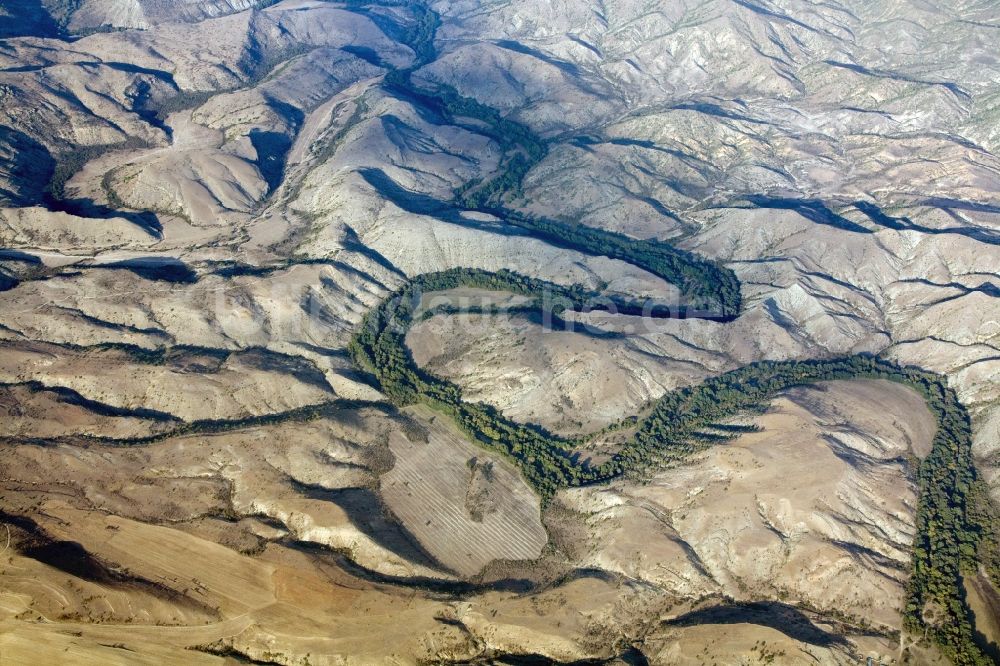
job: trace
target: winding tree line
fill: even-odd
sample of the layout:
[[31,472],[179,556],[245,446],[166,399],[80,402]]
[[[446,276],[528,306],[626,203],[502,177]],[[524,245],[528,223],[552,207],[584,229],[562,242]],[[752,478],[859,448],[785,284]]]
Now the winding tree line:
[[[969,415],[942,376],[865,354],[825,360],[755,363],[662,396],[647,416],[623,421],[636,430],[623,447],[602,465],[581,463],[573,451],[582,441],[560,437],[532,425],[516,423],[491,406],[464,402],[460,387],[418,368],[405,345],[405,334],[414,322],[422,293],[465,286],[501,290],[532,298],[521,310],[556,316],[563,310],[584,308],[596,295],[582,287],[562,287],[508,271],[491,272],[463,268],[417,276],[366,315],[349,348],[358,365],[372,374],[386,395],[399,406],[421,401],[447,414],[477,443],[510,459],[545,501],[559,489],[609,481],[623,475],[640,473],[739,434],[740,430],[717,423],[739,413],[764,409],[780,390],[821,381],[866,378],[894,381],[913,388],[924,397],[938,424],[930,454],[920,462],[916,475],[920,494],[904,624],[909,632],[928,635],[955,664],[977,666],[991,663],[977,645],[962,585],[962,571],[974,571],[977,556],[993,544],[993,513],[973,464]],[[425,2],[350,0],[357,7],[384,4],[409,7],[417,18],[402,37],[418,56],[410,68],[393,70],[386,76],[385,87],[454,121],[470,117],[487,125],[486,133],[499,143],[506,156],[501,173],[488,182],[472,181],[456,189],[453,203],[458,207],[491,213],[555,245],[624,260],[657,275],[678,287],[686,304],[722,320],[734,319],[741,310],[740,283],[733,272],[717,263],[654,240],[641,240],[577,224],[533,218],[504,207],[506,199],[520,194],[524,175],[548,153],[547,143],[525,126],[443,84],[430,89],[414,84],[411,73],[435,59],[434,37],[441,19]],[[628,312],[629,303],[619,302],[614,304]]]
[[[415,51],[416,59],[410,67],[390,70],[383,83],[389,91],[435,112],[451,122],[461,123],[463,118],[478,121],[474,131],[488,136],[498,143],[505,157],[499,174],[487,181],[472,179],[456,189],[454,203],[458,207],[494,215],[509,224],[531,231],[536,237],[556,245],[627,261],[662,278],[680,289],[680,307],[686,316],[728,320],[738,316],[742,305],[739,281],[733,271],[720,264],[665,243],[633,238],[622,234],[580,224],[530,216],[506,207],[505,200],[521,194],[523,178],[548,154],[548,144],[527,126],[502,115],[496,110],[472,98],[463,96],[452,86],[437,83],[432,90],[413,83],[412,73],[435,59],[434,37],[441,18],[424,3],[410,3],[416,18],[414,22],[400,37]],[[400,6],[398,1],[388,0],[385,4]],[[355,4],[366,5],[362,0],[352,0]]]
[[505,291],[531,297],[532,302],[517,309],[547,314],[585,304],[593,293],[580,287],[566,288],[507,271],[492,272],[461,268],[418,276],[368,313],[349,347],[357,364],[375,377],[383,392],[398,406],[422,402],[450,416],[468,436],[483,447],[508,457],[546,502],[559,489],[610,481],[623,475],[641,473],[738,435],[741,429],[720,428],[718,422],[738,414],[763,409],[782,390],[824,380],[881,379],[902,383],[922,394],[938,424],[930,453],[920,464],[916,475],[920,493],[910,581],[904,619],[908,631],[928,634],[956,664],[978,665],[991,663],[975,644],[972,622],[961,584],[961,572],[975,570],[978,547],[991,527],[972,505],[972,494],[983,491],[972,461],[970,421],[954,391],[937,375],[866,354],[825,360],[758,362],[664,395],[645,418],[628,420],[636,431],[609,460],[596,466],[579,461],[574,450],[583,440],[558,437],[539,427],[514,422],[489,405],[465,402],[458,386],[417,367],[405,345],[405,335],[419,313],[420,294],[466,286]]

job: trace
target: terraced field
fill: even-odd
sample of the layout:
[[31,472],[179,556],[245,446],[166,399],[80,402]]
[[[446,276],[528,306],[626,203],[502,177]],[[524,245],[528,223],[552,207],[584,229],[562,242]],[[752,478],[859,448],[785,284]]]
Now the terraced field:
[[405,527],[438,562],[465,577],[474,576],[493,560],[533,560],[539,556],[548,538],[541,521],[538,498],[508,460],[474,446],[445,415],[435,412],[425,405],[413,405],[404,411],[419,423],[416,432],[394,431],[389,440],[389,446],[396,459],[395,467],[380,478],[380,491],[388,507]]

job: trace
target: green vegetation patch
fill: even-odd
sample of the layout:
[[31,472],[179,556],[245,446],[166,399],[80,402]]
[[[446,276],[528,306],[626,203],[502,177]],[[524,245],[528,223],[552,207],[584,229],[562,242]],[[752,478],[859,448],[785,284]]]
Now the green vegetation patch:
[[[740,429],[717,428],[718,423],[741,413],[763,409],[781,390],[828,380],[881,379],[902,383],[922,394],[938,424],[930,454],[920,464],[917,474],[920,495],[912,572],[904,618],[906,628],[915,634],[927,633],[956,665],[990,664],[975,643],[970,614],[961,586],[961,571],[973,571],[990,515],[973,497],[979,487],[971,452],[971,430],[968,414],[942,376],[869,355],[857,355],[825,360],[757,362],[662,396],[644,418],[627,420],[637,430],[619,451],[599,466],[579,462],[573,451],[582,441],[555,436],[538,426],[514,422],[489,405],[465,402],[460,387],[418,368],[404,343],[406,333],[415,321],[421,294],[461,287],[501,290],[533,298],[532,304],[518,308],[556,316],[562,311],[583,307],[596,293],[579,286],[563,287],[507,271],[492,272],[462,268],[418,276],[367,314],[349,347],[356,364],[373,375],[382,390],[397,406],[422,402],[451,417],[474,442],[511,460],[546,502],[559,489],[607,482],[625,475],[639,475],[740,435]],[[721,434],[710,438],[697,436],[707,427]]]
[[[357,365],[372,374],[384,393],[397,405],[422,402],[450,416],[477,444],[510,458],[545,501],[559,489],[609,481],[627,474],[640,474],[739,435],[739,429],[721,428],[719,422],[739,413],[763,409],[781,390],[826,380],[881,379],[903,383],[922,394],[938,423],[931,453],[920,464],[916,473],[920,494],[910,582],[904,620],[907,631],[931,638],[956,665],[989,665],[990,660],[976,645],[960,574],[974,569],[979,556],[995,578],[1000,558],[994,537],[996,512],[976,474],[971,451],[969,415],[941,376],[864,354],[826,360],[755,363],[662,396],[646,417],[625,419],[618,427],[635,427],[635,433],[611,459],[596,466],[578,462],[572,451],[581,441],[559,437],[537,426],[513,422],[491,406],[464,402],[460,387],[419,369],[405,346],[405,333],[413,323],[421,293],[465,286],[507,291],[534,299],[525,309],[557,316],[561,310],[580,308],[596,295],[580,287],[561,287],[506,271],[492,273],[471,268],[419,275],[368,313],[349,347]],[[505,153],[501,173],[491,180],[467,182],[455,191],[455,206],[490,213],[552,244],[627,261],[677,285],[687,306],[725,320],[737,317],[741,309],[740,283],[734,273],[721,265],[655,240],[642,240],[569,222],[534,219],[505,207],[506,200],[521,196],[523,177],[548,154],[547,143],[526,126],[444,84],[428,90],[415,85],[410,74],[436,58],[434,39],[441,18],[424,2],[348,0],[351,7],[405,6],[415,17],[402,38],[416,53],[413,66],[387,73],[384,87],[457,123],[466,117],[480,122]],[[707,428],[718,434],[707,438],[702,431]],[[628,312],[629,303],[615,303]]]

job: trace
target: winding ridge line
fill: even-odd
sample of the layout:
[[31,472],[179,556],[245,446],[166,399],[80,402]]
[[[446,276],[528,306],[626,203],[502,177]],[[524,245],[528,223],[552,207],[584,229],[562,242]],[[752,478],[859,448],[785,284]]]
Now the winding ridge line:
[[[465,403],[459,386],[419,369],[405,346],[405,333],[413,323],[421,293],[467,286],[504,290],[534,298],[531,308],[544,315],[582,307],[593,294],[578,286],[565,288],[507,271],[491,272],[462,268],[417,276],[366,315],[349,348],[358,365],[372,374],[385,394],[398,405],[422,401],[450,415],[475,442],[512,460],[545,500],[558,489],[602,482],[680,458],[721,438],[697,438],[698,430],[740,412],[764,407],[778,392],[794,386],[835,379],[877,378],[900,382],[923,395],[938,424],[930,453],[916,470],[920,496],[904,626],[910,633],[929,636],[955,664],[977,666],[991,663],[975,642],[971,614],[963,591],[961,573],[975,569],[977,552],[992,528],[976,505],[984,492],[972,460],[970,418],[943,376],[868,355],[809,361],[758,362],[664,395],[646,418],[626,420],[637,429],[622,449],[602,465],[579,464],[571,452],[576,441],[558,437],[536,426],[516,423],[488,405]],[[413,66],[389,71],[383,85],[392,92],[430,108],[457,124],[463,116],[485,122],[507,155],[504,173],[488,182],[470,182],[455,191],[454,206],[491,213],[554,244],[628,261],[678,286],[685,297],[700,308],[715,308],[714,318],[725,320],[737,317],[742,306],[737,276],[720,265],[655,240],[641,241],[585,226],[530,218],[504,207],[504,198],[520,194],[523,176],[547,154],[547,144],[527,127],[503,117],[500,113],[441,84],[431,91],[413,84],[411,74],[436,58],[434,39],[441,18],[422,0],[413,2],[349,0],[348,5],[358,10],[381,4],[409,7],[416,19],[402,37],[417,54]],[[552,307],[547,300],[555,293],[559,303]]]

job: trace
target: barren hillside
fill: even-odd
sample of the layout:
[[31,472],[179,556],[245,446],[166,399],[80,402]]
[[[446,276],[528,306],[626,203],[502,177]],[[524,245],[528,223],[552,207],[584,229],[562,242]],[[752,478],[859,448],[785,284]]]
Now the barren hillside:
[[557,0],[12,0],[0,3],[0,547],[0,663],[160,664],[605,663],[611,664],[806,663],[988,664],[1000,660],[1000,22],[993,0],[928,3],[906,0]]

